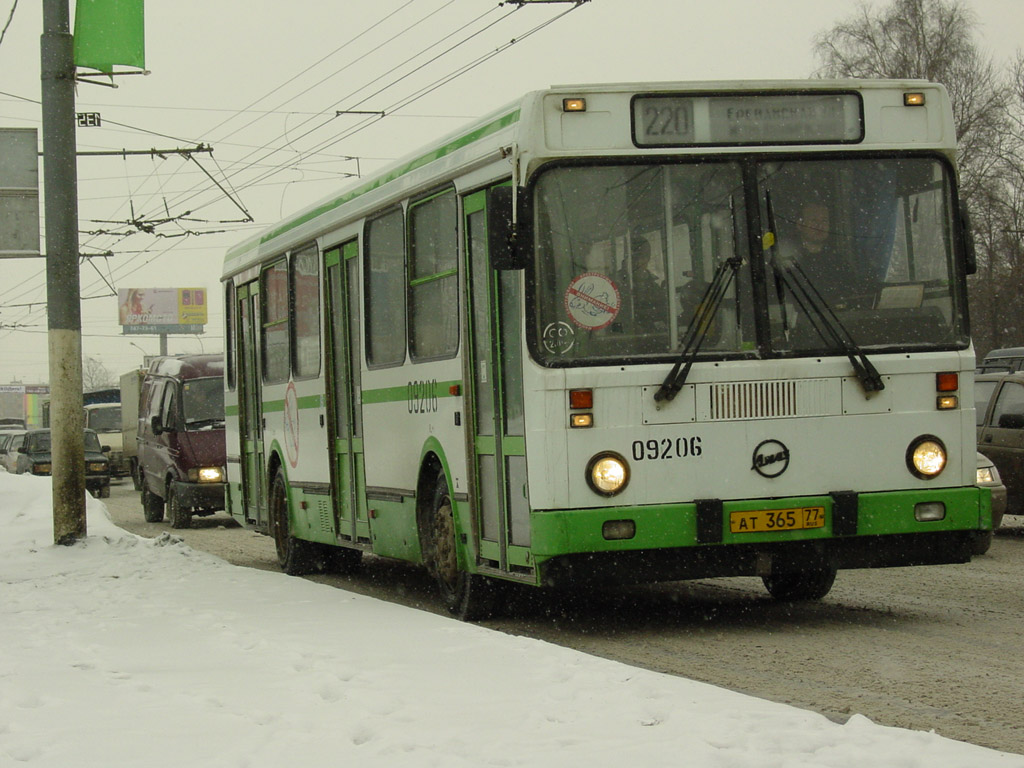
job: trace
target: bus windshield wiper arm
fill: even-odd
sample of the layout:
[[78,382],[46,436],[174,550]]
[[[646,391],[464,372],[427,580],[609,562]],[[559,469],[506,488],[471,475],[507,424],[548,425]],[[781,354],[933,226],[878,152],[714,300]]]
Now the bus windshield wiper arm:
[[[784,260],[778,255],[775,218],[769,189],[765,191],[769,233],[764,237],[778,288],[784,286],[794,298],[809,320],[817,333],[823,340],[834,345],[844,352],[850,361],[866,395],[884,389],[884,383],[877,370],[798,263]],[[783,314],[784,330],[788,333],[785,310],[780,291],[780,306]]]
[[692,365],[707,334],[716,313],[732,281],[735,277],[742,262],[742,257],[734,256],[727,259],[719,265],[712,281],[708,286],[692,317],[684,337],[683,350],[667,376],[654,396],[655,402],[672,401],[685,383]]

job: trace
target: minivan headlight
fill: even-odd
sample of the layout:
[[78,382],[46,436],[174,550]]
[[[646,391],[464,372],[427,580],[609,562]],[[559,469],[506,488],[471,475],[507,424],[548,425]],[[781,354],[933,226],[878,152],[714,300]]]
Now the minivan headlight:
[[193,468],[188,471],[188,477],[190,482],[205,483],[216,483],[223,482],[224,478],[224,472],[222,467],[203,467],[201,468]]

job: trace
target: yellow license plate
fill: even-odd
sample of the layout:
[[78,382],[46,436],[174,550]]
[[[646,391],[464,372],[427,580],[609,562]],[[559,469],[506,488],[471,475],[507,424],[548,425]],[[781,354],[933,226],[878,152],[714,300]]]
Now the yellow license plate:
[[782,531],[821,528],[825,523],[825,508],[820,506],[770,510],[759,510],[736,512],[730,513],[730,532],[735,533],[748,533]]

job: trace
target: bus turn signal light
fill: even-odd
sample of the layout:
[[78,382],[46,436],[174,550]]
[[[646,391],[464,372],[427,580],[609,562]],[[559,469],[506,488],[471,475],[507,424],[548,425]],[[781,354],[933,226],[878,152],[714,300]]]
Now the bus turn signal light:
[[925,106],[925,94],[921,92],[908,92],[904,94],[904,106]]
[[593,391],[590,389],[575,389],[569,391],[569,403],[571,409],[593,409]]
[[586,100],[583,98],[566,98],[562,100],[563,112],[586,112]]
[[958,388],[958,373],[954,372],[943,372],[936,374],[936,388],[938,392],[955,392]]

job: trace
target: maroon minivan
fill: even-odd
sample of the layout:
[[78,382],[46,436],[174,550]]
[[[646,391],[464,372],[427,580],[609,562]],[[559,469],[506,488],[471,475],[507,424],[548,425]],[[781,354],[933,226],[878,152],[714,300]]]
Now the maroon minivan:
[[140,397],[138,427],[138,471],[144,517],[147,522],[163,521],[165,504],[169,522],[174,529],[190,527],[192,515],[207,515],[225,508],[226,453],[224,401],[224,364],[222,355],[190,355],[158,358],[152,362],[143,380]]

